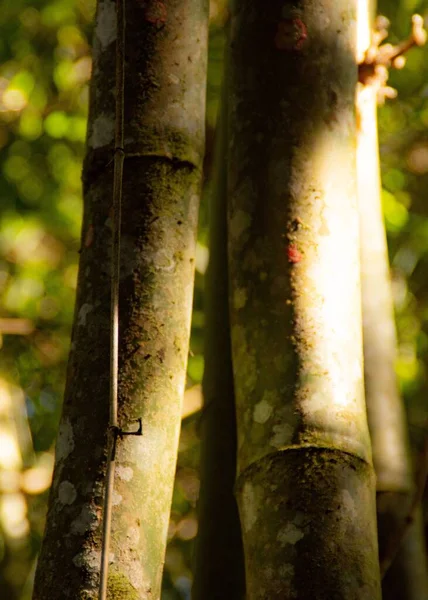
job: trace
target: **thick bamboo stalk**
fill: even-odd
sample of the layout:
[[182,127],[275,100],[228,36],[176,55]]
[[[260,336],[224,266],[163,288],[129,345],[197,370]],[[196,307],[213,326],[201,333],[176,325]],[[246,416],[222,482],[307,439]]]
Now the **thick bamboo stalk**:
[[[128,1],[126,14],[125,93],[125,157],[123,191],[120,282],[119,427],[132,430],[132,420],[143,418],[143,436],[119,439],[117,448],[108,588],[108,597],[157,600],[160,596],[164,554],[176,460],[187,359],[193,288],[194,256],[204,143],[204,119],[208,15],[207,0],[175,0],[167,3],[153,0],[145,2]],[[107,447],[109,315],[111,245],[110,203],[111,199],[115,93],[114,64],[116,29],[115,4],[112,0],[99,0],[95,30],[87,155],[84,167],[84,214],[77,300],[65,398],[56,451],[56,463],[45,536],[37,570],[34,600],[96,599],[100,562],[100,518]]]
[[380,599],[375,510],[375,484],[363,389],[358,214],[357,210],[354,102],[357,73],[355,57],[356,2],[305,0],[297,6],[284,3],[237,1],[232,15],[229,189],[229,244],[232,350],[238,422],[238,467],[237,496],[242,525],[249,600],[298,598],[370,600]]

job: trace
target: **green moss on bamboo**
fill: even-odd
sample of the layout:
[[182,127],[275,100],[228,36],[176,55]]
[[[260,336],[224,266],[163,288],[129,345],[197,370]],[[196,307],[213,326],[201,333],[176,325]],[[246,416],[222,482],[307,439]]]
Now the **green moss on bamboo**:
[[118,571],[110,571],[108,577],[108,585],[107,600],[139,600],[140,597],[138,592],[134,586],[130,583],[128,578],[122,573]]

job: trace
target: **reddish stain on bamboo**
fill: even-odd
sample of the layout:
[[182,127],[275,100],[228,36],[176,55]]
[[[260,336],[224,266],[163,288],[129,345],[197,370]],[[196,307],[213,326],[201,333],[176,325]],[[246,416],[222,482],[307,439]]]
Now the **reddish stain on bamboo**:
[[144,15],[146,21],[154,25],[159,26],[165,24],[167,19],[167,10],[165,4],[160,0],[152,0],[151,2],[146,2],[144,3],[146,7]]
[[281,20],[278,24],[277,31],[275,37],[275,45],[278,50],[300,50],[308,37],[308,34],[306,26],[300,18],[296,17],[294,18],[289,18]]
[[293,264],[297,264],[301,261],[303,257],[301,253],[298,249],[296,245],[297,244],[290,244],[287,248],[287,257],[289,262]]

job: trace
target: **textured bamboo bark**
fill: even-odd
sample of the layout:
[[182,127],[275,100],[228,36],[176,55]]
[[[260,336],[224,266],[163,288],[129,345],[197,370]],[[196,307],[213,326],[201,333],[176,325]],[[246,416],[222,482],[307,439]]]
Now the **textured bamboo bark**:
[[358,217],[356,197],[356,170],[354,105],[356,80],[355,39],[356,2],[315,0],[292,3],[237,0],[232,16],[231,63],[229,193],[229,242],[232,349],[238,425],[238,478],[236,488],[242,526],[249,600],[306,598],[316,599],[377,600],[380,596],[375,507],[375,484],[363,389]]
[[199,523],[195,557],[195,575],[192,593],[193,600],[240,600],[245,597],[245,578],[242,542],[238,510],[233,490],[236,476],[236,424],[229,323],[227,246],[227,163],[226,92],[225,87],[216,132],[216,176],[211,204],[210,219],[210,259],[206,277],[205,292],[206,319],[205,336],[205,366],[203,383],[204,405],[202,416],[201,469],[201,486],[198,510]]
[[[181,415],[181,403],[185,380],[193,287],[194,255],[204,142],[204,119],[208,8],[206,0],[173,0],[169,2],[128,0],[126,16],[125,151],[120,294],[120,346],[119,425],[132,430],[132,420],[142,416],[144,437],[119,439],[117,448],[108,593],[111,599],[159,599],[161,581]],[[116,26],[115,5],[113,0],[99,0],[96,20],[87,153],[84,169],[84,215],[77,299],[65,398],[56,451],[56,463],[44,541],[39,561],[34,594],[34,600],[69,598],[87,600],[97,597],[100,560],[100,522],[107,447],[108,401],[108,367],[111,232],[109,211],[111,206],[115,84],[114,71]]]
[[[365,390],[369,425],[372,443],[373,459],[377,480],[377,500],[379,555],[381,562],[390,549],[391,539],[404,522],[411,505],[414,489],[405,411],[398,387],[395,371],[396,349],[396,335],[386,236],[381,205],[381,187],[377,127],[377,90],[372,86],[359,86],[357,96],[357,168],[361,245],[361,270]],[[428,580],[426,568],[426,555],[421,527],[421,521],[418,517],[407,533],[401,549],[382,584],[384,600],[402,599],[417,600],[428,598]],[[360,62],[370,44],[375,0],[360,0],[358,19],[358,57]]]

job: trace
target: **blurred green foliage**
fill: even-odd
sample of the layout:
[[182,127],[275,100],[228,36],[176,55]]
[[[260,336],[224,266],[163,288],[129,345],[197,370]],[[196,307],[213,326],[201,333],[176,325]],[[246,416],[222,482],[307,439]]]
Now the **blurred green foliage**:
[[[0,435],[11,444],[2,443],[0,454],[0,597],[14,600],[30,598],[32,570],[42,534],[53,445],[60,412],[74,304],[82,207],[80,174],[85,142],[89,76],[91,71],[90,38],[96,0],[4,0],[0,14],[0,224]],[[421,446],[427,417],[428,305],[428,61],[428,47],[410,51],[406,69],[391,74],[390,83],[399,90],[398,99],[381,108],[379,118],[383,183],[383,203],[389,244],[399,340],[397,371],[408,411],[414,447]],[[163,599],[188,598],[191,575],[192,547],[197,528],[195,507],[198,493],[198,416],[191,416],[183,422],[176,482],[172,508]],[[191,346],[188,369],[188,386],[200,383],[203,371],[203,276],[206,266],[214,132],[223,67],[225,0],[211,1],[211,28],[207,96],[207,146],[204,194],[201,209]],[[411,13],[428,14],[428,3],[415,0],[382,0],[378,11],[391,18],[391,43],[409,34]]]
[[[398,71],[391,71],[389,83],[399,91],[398,99],[387,103],[379,112],[379,130],[382,170],[383,193],[382,197],[388,238],[399,341],[397,372],[408,412],[412,440],[416,448],[420,446],[425,433],[428,408],[426,400],[428,389],[427,369],[428,349],[428,208],[426,201],[428,185],[428,51],[426,45],[423,49],[415,48],[408,53],[405,69]],[[428,6],[427,1],[409,0],[394,1],[380,0],[379,12],[386,15],[391,22],[389,41],[394,43],[409,36],[411,14],[416,12],[427,18]]]
[[[10,449],[3,444],[0,480],[0,596],[11,599],[28,596],[31,585],[31,571],[42,534],[51,461],[43,459],[52,449],[59,416],[73,312],[82,208],[80,175],[86,130],[88,89],[91,67],[89,35],[96,1],[45,0],[27,1],[3,1],[0,13],[1,38],[0,43],[0,326],[1,352],[0,375],[3,400],[0,404],[0,423],[4,440],[9,441]],[[31,443],[13,450],[19,431],[29,425]],[[14,410],[16,390],[23,390],[21,411]]]

